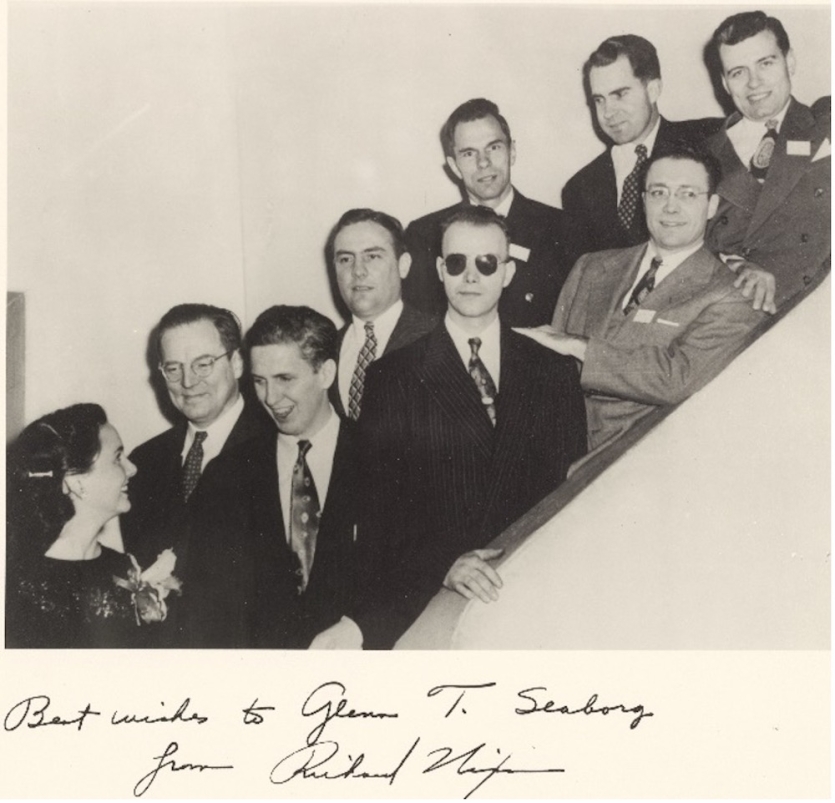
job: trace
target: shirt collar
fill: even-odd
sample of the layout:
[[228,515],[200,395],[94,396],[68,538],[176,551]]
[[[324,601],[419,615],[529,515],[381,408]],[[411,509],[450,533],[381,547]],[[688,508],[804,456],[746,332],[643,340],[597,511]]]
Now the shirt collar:
[[207,433],[207,444],[210,439],[213,445],[220,444],[220,449],[228,438],[244,408],[244,401],[242,396],[239,392],[235,402],[207,427],[201,428],[197,427],[190,421],[188,422],[186,438],[184,444],[183,454],[187,453],[197,431],[203,431]]
[[663,260],[664,274],[669,274],[689,257],[701,248],[704,243],[703,239],[686,249],[665,255],[658,253],[652,241],[648,242],[647,255],[651,258],[657,256]]
[[445,317],[444,324],[465,366],[469,364],[472,351],[468,341],[475,336],[481,339],[479,354],[486,366],[498,388],[499,384],[500,362],[501,327],[500,320],[498,315],[480,332],[476,334],[466,331],[451,318],[448,312]]
[[[380,348],[379,355],[389,339],[403,311],[403,304],[402,299],[398,299],[395,303],[371,321],[373,325],[375,337]],[[365,321],[352,314],[352,324],[354,335],[360,343],[365,341]]]
[[[515,190],[511,184],[510,191],[507,196],[494,210],[498,214],[507,217],[515,195]],[[468,198],[470,205],[485,205],[468,193]]]
[[303,438],[296,436],[286,434],[278,431],[278,440],[279,446],[288,449],[292,449],[294,453],[297,452],[299,439],[309,440],[312,446],[319,446],[319,452],[324,454],[326,445],[330,443],[335,444],[338,436],[339,428],[339,417],[334,410],[332,405],[329,404],[329,416],[325,424],[314,435]]
[[642,141],[634,141],[612,147],[612,158],[622,163],[627,163],[631,162],[633,166],[637,160],[636,147],[641,144],[645,144],[647,151],[647,156],[651,155],[655,144],[660,126],[661,117],[659,114],[654,125]]

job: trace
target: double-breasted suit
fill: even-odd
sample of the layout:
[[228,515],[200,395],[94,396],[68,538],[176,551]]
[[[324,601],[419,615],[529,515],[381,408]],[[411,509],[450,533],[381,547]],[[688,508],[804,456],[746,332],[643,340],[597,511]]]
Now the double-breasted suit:
[[774,274],[776,281],[776,300],[778,304],[800,292],[812,282],[816,274],[829,265],[831,253],[831,198],[830,115],[828,109],[817,115],[808,107],[792,99],[781,126],[765,181],[761,185],[740,161],[726,131],[741,119],[738,113],[730,117],[726,127],[708,141],[708,147],[722,165],[722,179],[719,185],[720,207],[708,227],[707,244],[713,251],[742,256]]
[[[561,210],[527,198],[514,188],[514,197],[506,218],[510,239],[510,257],[516,263],[516,272],[512,281],[503,291],[499,306],[499,312],[506,325],[520,327],[537,326],[549,321],[561,287],[572,265],[571,228]],[[404,301],[439,318],[446,314],[447,298],[437,272],[436,261],[441,254],[441,223],[454,212],[468,205],[463,202],[414,220],[407,228],[405,234],[408,250],[412,257],[412,268],[403,283]]]
[[391,647],[439,589],[453,561],[469,550],[483,547],[564,480],[570,464],[585,451],[585,415],[576,370],[571,361],[504,327],[501,332],[499,392],[496,401],[497,426],[493,427],[476,388],[443,322],[432,333],[374,364],[368,374],[360,427],[363,446],[365,502],[360,513],[358,545],[363,597],[351,615],[363,631],[365,647]]
[[212,461],[195,493],[199,495],[198,513],[192,519],[192,551],[182,599],[190,647],[306,648],[315,635],[338,621],[347,608],[353,589],[353,555],[357,504],[360,500],[357,482],[357,439],[355,422],[342,420],[340,426],[326,499],[321,514],[313,564],[306,590],[299,594],[299,562],[287,541],[279,495],[276,450],[278,430],[270,437],[250,442]]
[[[381,357],[405,346],[431,331],[437,324],[437,318],[412,307],[405,303],[403,309],[388,341]],[[330,389],[329,397],[334,408],[341,417],[346,417],[346,412],[339,391],[339,362],[337,358],[337,375]],[[338,331],[338,352],[341,352],[343,340],[351,324],[347,324]]]
[[749,332],[766,318],[765,313],[753,309],[750,301],[734,288],[735,274],[703,246],[662,279],[636,309],[624,316],[622,301],[635,282],[647,244],[634,247],[589,254],[580,258],[561,293],[552,324],[558,333],[589,339],[580,377],[586,400],[590,450],[604,446],[658,406],[679,403],[715,376],[738,351]]
[[[575,229],[574,243],[577,249],[573,255],[575,259],[583,253],[632,246],[646,241],[648,237],[643,211],[639,206],[638,224],[633,232],[624,230],[617,217],[618,201],[616,177],[610,147],[580,170],[566,183],[562,194],[563,208]],[[693,146],[700,144],[706,137],[718,130],[722,123],[722,118],[708,118],[675,122],[661,117],[654,145],[653,153],[677,143]]]
[[[130,455],[130,460],[137,466],[137,473],[129,482],[130,511],[121,517],[122,532],[126,550],[135,555],[143,569],[152,563],[163,549],[172,547],[177,555],[177,570],[181,571],[187,560],[188,545],[187,541],[189,509],[194,505],[194,494],[190,498],[188,504],[182,498],[181,482],[183,461],[182,452],[187,430],[187,423],[184,419],[178,424],[137,447]],[[245,402],[244,408],[222,448],[221,454],[251,439],[268,437],[274,427],[262,409],[251,402]]]

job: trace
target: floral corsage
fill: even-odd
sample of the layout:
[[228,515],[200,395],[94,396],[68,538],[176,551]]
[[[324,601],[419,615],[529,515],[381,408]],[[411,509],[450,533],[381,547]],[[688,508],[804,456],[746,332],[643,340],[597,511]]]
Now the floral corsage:
[[128,554],[134,569],[128,569],[128,580],[113,576],[114,582],[119,586],[131,592],[137,624],[164,621],[167,615],[167,607],[165,599],[171,591],[181,593],[182,582],[172,573],[176,562],[176,557],[172,549],[165,549],[151,566],[143,571],[132,554]]

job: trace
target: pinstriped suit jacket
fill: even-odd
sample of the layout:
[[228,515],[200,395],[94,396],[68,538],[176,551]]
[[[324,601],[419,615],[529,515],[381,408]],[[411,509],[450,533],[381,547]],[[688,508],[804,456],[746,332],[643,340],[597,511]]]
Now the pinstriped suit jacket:
[[[433,329],[438,323],[438,319],[404,303],[403,309],[388,341],[382,357],[413,342]],[[346,417],[346,413],[339,391],[339,379],[338,370],[339,360],[337,360],[337,374],[330,389],[329,396],[331,402],[340,417]],[[346,324],[338,333],[339,351],[341,351],[342,343],[350,324]]]
[[363,631],[366,647],[390,647],[439,588],[451,564],[464,552],[484,546],[565,479],[568,466],[585,451],[585,415],[575,364],[503,326],[501,336],[501,371],[495,431],[489,420],[478,393],[443,323],[427,336],[375,363],[368,374],[360,425],[364,459],[364,485],[369,493],[360,513],[358,536],[359,563],[365,570],[363,585],[366,594],[352,616]]

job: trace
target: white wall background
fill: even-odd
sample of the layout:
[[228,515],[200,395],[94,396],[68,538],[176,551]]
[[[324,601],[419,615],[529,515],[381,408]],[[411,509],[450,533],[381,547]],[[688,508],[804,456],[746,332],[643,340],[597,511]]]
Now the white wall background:
[[[527,195],[558,206],[564,181],[604,147],[593,134],[581,86],[581,63],[606,36],[627,31],[647,36],[659,49],[664,82],[661,110],[672,119],[720,114],[700,54],[713,29],[725,16],[751,6],[677,6],[442,5],[112,4],[12,2],[8,14],[8,289],[27,293],[26,420],[78,400],[102,402],[130,448],[166,426],[148,382],[145,354],[148,332],[169,306],[186,301],[206,301],[234,309],[247,325],[271,303],[306,303],[336,318],[321,253],[328,230],[346,208],[369,205],[393,213],[404,222],[459,198],[444,172],[438,132],[449,111],[471,96],[491,97],[509,120],[518,148],[513,182]],[[807,103],[830,91],[829,6],[768,7],[785,23],[797,55],[796,96]]]

